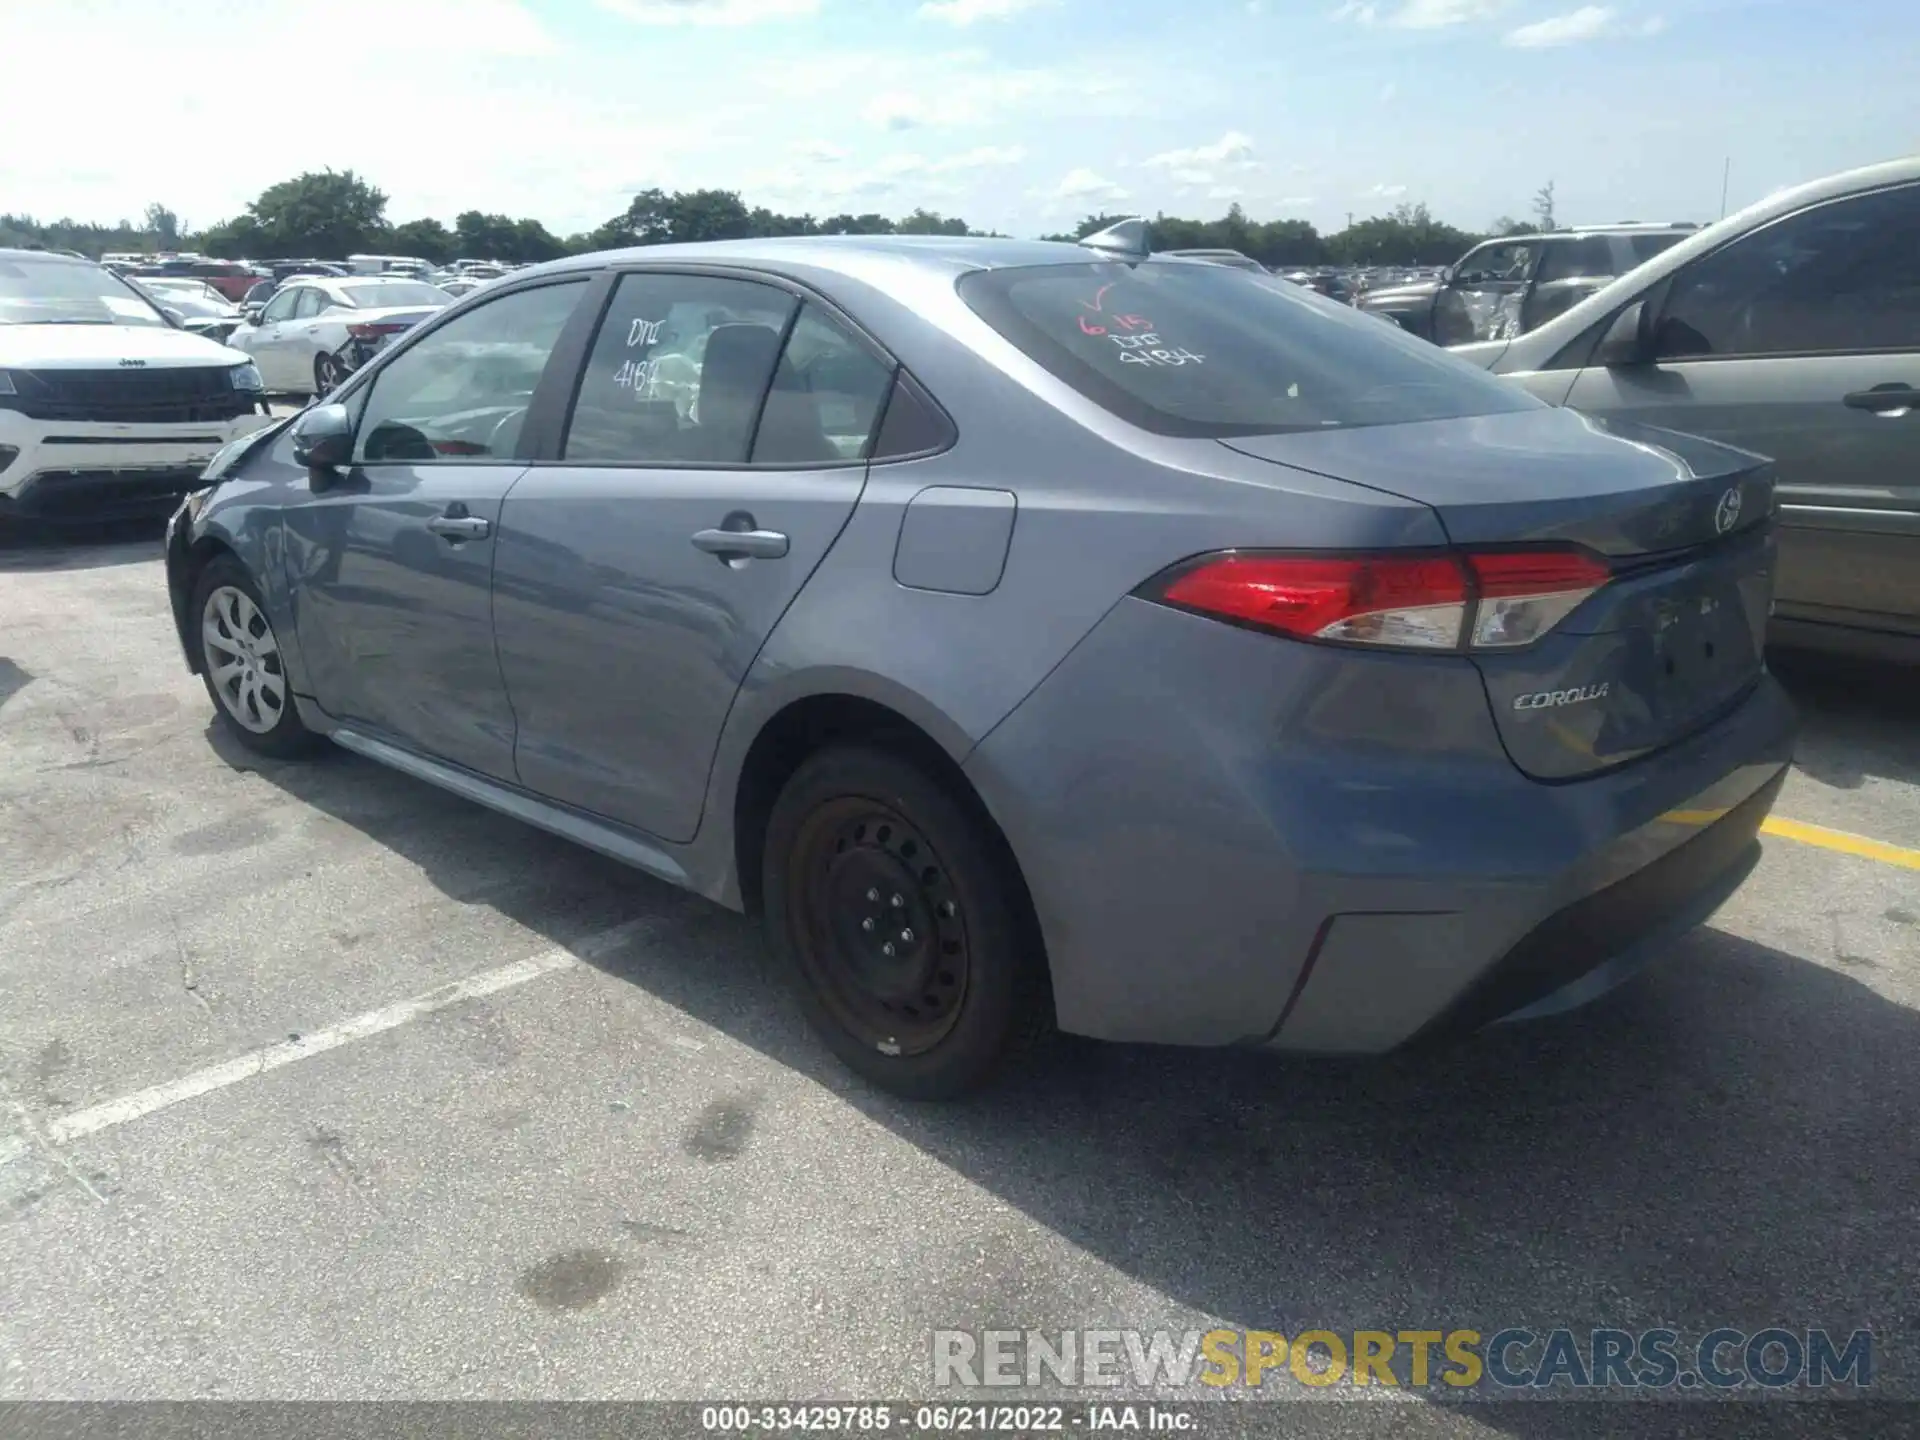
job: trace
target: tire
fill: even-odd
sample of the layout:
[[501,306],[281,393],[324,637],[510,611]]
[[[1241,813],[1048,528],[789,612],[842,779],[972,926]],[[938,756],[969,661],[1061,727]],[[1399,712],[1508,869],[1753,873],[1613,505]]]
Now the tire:
[[314,358],[314,387],[313,398],[316,403],[344,382],[348,373],[333,356],[323,353]]
[[[229,554],[211,559],[197,578],[191,602],[189,634],[204,683],[226,733],[248,750],[274,759],[293,759],[316,752],[323,742],[301,722],[281,659],[281,650],[258,589],[245,567]],[[237,674],[215,674],[234,664]]]
[[809,1021],[842,1061],[877,1087],[912,1100],[950,1099],[978,1089],[1051,1026],[1044,957],[1016,865],[990,823],[911,761],[875,747],[835,747],[805,759],[784,788],[768,820],[763,867],[763,912],[769,945]]

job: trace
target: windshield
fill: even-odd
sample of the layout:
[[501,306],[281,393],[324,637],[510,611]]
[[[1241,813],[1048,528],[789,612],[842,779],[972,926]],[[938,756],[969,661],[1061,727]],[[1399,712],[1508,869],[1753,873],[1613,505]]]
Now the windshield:
[[37,260],[14,256],[0,259],[0,324],[52,324],[136,325],[164,328],[169,324],[145,296],[104,269],[92,265],[61,260]]
[[421,282],[388,282],[390,283],[350,285],[342,288],[356,306],[367,308],[381,308],[403,306],[443,306],[451,302],[452,296],[435,286]]
[[1165,435],[1210,438],[1448,419],[1532,409],[1542,404],[1524,391],[1378,320],[1329,303],[1278,277],[1264,277],[1224,267],[1149,263],[1131,266],[1109,262],[978,271],[961,279],[960,292],[971,308],[1036,363],[1127,422]]
[[216,296],[183,289],[161,288],[152,292],[158,304],[175,309],[188,318],[228,317],[236,313],[235,307]]

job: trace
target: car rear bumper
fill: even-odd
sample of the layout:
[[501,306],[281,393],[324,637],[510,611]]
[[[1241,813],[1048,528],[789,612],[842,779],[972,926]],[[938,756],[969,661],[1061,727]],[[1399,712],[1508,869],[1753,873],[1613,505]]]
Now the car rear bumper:
[[1526,779],[1502,750],[1482,686],[1465,660],[1378,655],[1297,644],[1127,600],[969,757],[966,768],[1019,855],[1047,945],[1062,1027],[1101,1038],[1191,1044],[1253,1044],[1311,1053],[1375,1053],[1600,992],[1723,901],[1751,865],[1755,836],[1789,763],[1796,721],[1782,691],[1765,676],[1735,709],[1680,743],[1596,777],[1554,785]]
[[272,421],[263,401],[253,413],[226,420],[177,424],[105,423],[36,420],[0,409],[0,514],[51,520],[93,520],[165,514],[196,486],[207,461],[225,444]]

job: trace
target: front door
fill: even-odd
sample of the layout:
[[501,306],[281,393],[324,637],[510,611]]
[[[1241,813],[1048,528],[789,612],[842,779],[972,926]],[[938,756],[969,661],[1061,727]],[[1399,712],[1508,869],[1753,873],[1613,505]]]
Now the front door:
[[279,291],[264,308],[247,343],[267,391],[277,393],[302,387],[289,384],[285,331],[305,290],[297,288]]
[[522,783],[533,791],[677,842],[695,835],[718,736],[735,695],[769,634],[843,529],[865,482],[865,458],[892,367],[824,313],[775,286],[729,277],[639,271],[621,277],[590,351],[560,462],[531,469],[505,501],[495,563],[495,633],[507,690],[518,720],[517,767]]
[[288,578],[303,657],[320,706],[341,721],[368,728],[411,749],[498,778],[512,780],[514,725],[493,647],[490,589],[502,502],[526,467],[517,454],[522,419],[564,324],[587,285],[584,278],[501,295],[398,352],[353,398],[359,412],[353,465],[340,472],[313,476],[308,500],[285,513]]
[[1782,505],[1778,601],[1780,613],[1791,618],[1920,633],[1920,186],[1904,186],[1822,205],[1775,223],[1703,258],[1675,277],[1654,326],[1654,364],[1581,371],[1566,401],[1572,406],[1708,436],[1775,459]]
[[1432,338],[1437,345],[1450,346],[1491,340],[1512,339],[1521,333],[1521,310],[1541,247],[1540,242],[1521,240],[1486,243],[1464,257],[1435,298]]

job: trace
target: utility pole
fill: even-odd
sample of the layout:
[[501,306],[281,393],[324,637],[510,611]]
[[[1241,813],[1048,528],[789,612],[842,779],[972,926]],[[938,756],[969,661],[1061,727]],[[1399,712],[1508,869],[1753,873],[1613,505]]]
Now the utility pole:
[[1723,184],[1720,211],[1720,218],[1725,218],[1727,208],[1731,161],[1730,155],[1726,160],[1723,169]]
[[1346,215],[1347,223],[1347,228],[1351,230],[1353,223],[1353,212],[1349,211]]

